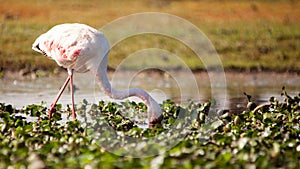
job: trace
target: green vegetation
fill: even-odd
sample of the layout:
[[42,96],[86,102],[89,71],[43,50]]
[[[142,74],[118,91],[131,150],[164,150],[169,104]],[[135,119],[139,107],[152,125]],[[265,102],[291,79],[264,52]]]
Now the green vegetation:
[[[39,105],[28,105],[20,109],[0,102],[0,168],[296,168],[300,168],[300,96],[290,96],[283,90],[284,101],[280,102],[277,98],[271,97],[268,104],[258,106],[251,102],[251,97],[247,95],[249,102],[245,111],[241,112],[217,111],[213,109],[213,102],[200,104],[191,102],[185,105],[178,105],[168,99],[161,105],[163,112],[163,120],[161,125],[153,129],[141,128],[146,118],[146,108],[145,104],[126,101],[119,104],[111,102],[88,103],[84,100],[77,107],[78,121],[69,120],[70,108],[63,109],[61,105],[57,105],[52,120],[48,121],[47,108],[43,102]],[[18,71],[23,73],[34,72],[38,76],[44,76],[45,72],[56,74],[60,71],[56,63],[33,51],[31,45],[36,37],[56,24],[68,22],[80,22],[99,28],[120,17],[139,12],[167,12],[183,18],[194,24],[208,36],[219,54],[225,69],[246,70],[300,71],[300,1],[273,1],[242,1],[232,0],[228,1],[160,0],[117,0],[113,1],[99,0],[47,1],[29,0],[25,1],[13,0],[0,0],[0,78],[5,77],[7,71]],[[150,48],[159,48],[178,55],[192,70],[201,70],[205,68],[199,59],[187,46],[171,38],[149,34],[131,37],[121,42],[112,48],[109,59],[109,66],[115,68],[129,55],[140,50]],[[179,143],[168,149],[169,141],[162,139],[157,141],[154,146],[144,141],[164,134],[174,139],[173,130],[186,125],[184,136]],[[127,68],[132,69],[152,63],[155,57],[150,56],[143,60],[131,60]],[[171,61],[166,57],[155,63],[159,66],[174,69],[180,68],[180,64]],[[134,138],[140,140],[139,145],[125,138]],[[144,152],[153,152],[155,156],[143,157]],[[129,151],[142,158],[132,158],[128,155]],[[119,151],[109,151],[118,147]],[[109,128],[116,132],[110,132]]]
[[[46,31],[54,25],[66,22],[80,22],[85,23],[97,28],[100,28],[106,24],[120,17],[139,12],[146,12],[150,11],[171,13],[187,20],[194,24],[207,35],[212,42],[220,56],[225,69],[252,70],[295,71],[300,71],[300,15],[299,11],[300,5],[299,1],[223,1],[174,1],[170,0],[142,1],[137,0],[129,1],[106,1],[102,0],[72,1],[72,2],[64,0],[58,1],[38,1],[34,0],[24,1],[13,0],[9,1],[4,0],[0,0],[1,5],[0,10],[0,32],[1,36],[0,43],[0,72],[10,70],[28,72],[43,70],[58,72],[57,65],[52,61],[31,50],[31,45],[37,36]],[[160,48],[171,52],[177,55],[191,68],[195,70],[204,68],[201,62],[188,47],[179,42],[169,38],[165,37],[150,35],[140,35],[124,40],[112,49],[109,59],[109,64],[112,68],[116,68],[121,61],[129,55],[141,49],[150,48]],[[168,68],[178,68],[178,65],[161,60],[157,65],[164,65]],[[138,65],[134,63],[128,67],[134,70],[134,65]],[[145,60],[147,66],[147,62],[152,62],[152,59]]]
[[[137,104],[133,102],[125,102],[120,104],[100,102],[96,104],[90,104],[84,101],[77,107],[79,116],[90,115],[95,121],[87,125],[86,120],[76,121],[61,121],[63,115],[70,112],[69,108],[63,110],[60,105],[56,105],[56,111],[51,122],[47,118],[47,108],[43,105],[29,105],[17,110],[12,105],[0,104],[0,168],[14,167],[19,168],[27,167],[32,168],[161,168],[299,168],[300,164],[300,96],[290,96],[283,90],[282,94],[284,101],[280,102],[274,97],[270,97],[269,104],[258,106],[251,102],[249,97],[248,110],[239,113],[225,112],[217,112],[220,123],[211,132],[207,132],[211,126],[211,122],[215,121],[218,116],[208,114],[210,103],[198,104],[191,102],[186,105],[177,105],[168,99],[161,106],[163,110],[163,118],[162,127],[151,129],[139,128],[133,118],[137,114],[142,116],[146,108],[144,104]],[[107,125],[113,128],[119,138],[129,137],[138,138],[142,143],[144,139],[157,136],[163,132],[167,134],[174,128],[182,126],[186,121],[190,126],[186,135],[176,146],[166,152],[160,151],[160,155],[142,158],[131,158],[125,155],[119,156],[108,151],[117,145],[116,141],[112,140],[113,133],[106,130]],[[150,150],[149,144],[138,144],[131,145],[129,151],[138,152]],[[163,150],[166,145],[166,139],[156,142],[158,150]],[[126,149],[127,139],[121,139],[121,146]],[[102,138],[97,140],[93,132]],[[106,142],[111,144],[101,145]],[[178,118],[182,121],[177,123]],[[181,117],[180,113],[186,115]]]

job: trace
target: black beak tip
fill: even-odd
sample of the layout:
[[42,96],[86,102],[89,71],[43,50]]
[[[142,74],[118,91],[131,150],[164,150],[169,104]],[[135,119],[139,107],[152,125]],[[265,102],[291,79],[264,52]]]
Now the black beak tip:
[[34,47],[37,47],[35,48],[41,51],[40,47],[39,49],[39,44],[38,44]]

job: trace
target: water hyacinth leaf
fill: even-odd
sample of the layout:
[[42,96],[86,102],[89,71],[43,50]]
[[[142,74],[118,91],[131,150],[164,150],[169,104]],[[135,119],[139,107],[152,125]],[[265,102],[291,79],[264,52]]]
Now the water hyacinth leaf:
[[[178,105],[170,100],[164,102],[161,106],[163,110],[163,128],[150,129],[138,127],[139,122],[130,117],[140,113],[143,104],[127,101],[121,103],[105,102],[101,101],[97,104],[85,103],[86,107],[78,107],[82,113],[80,120],[74,121],[68,119],[58,120],[69,111],[58,107],[56,109],[57,119],[49,120],[44,105],[30,105],[20,110],[13,108],[12,112],[19,112],[36,115],[41,112],[40,117],[31,121],[27,119],[27,115],[23,117],[17,114],[4,111],[5,107],[0,104],[0,125],[1,129],[0,138],[0,168],[6,168],[10,166],[17,168],[21,166],[25,168],[33,163],[28,159],[32,153],[44,168],[71,168],[75,166],[82,168],[88,167],[95,168],[107,167],[112,168],[146,168],[150,166],[162,168],[202,168],[245,168],[249,167],[266,168],[297,168],[300,164],[294,161],[299,160],[299,155],[300,150],[299,141],[300,132],[299,127],[299,95],[286,99],[282,102],[270,97],[269,108],[257,111],[245,110],[241,112],[221,112],[222,118],[212,110],[215,116],[208,115],[209,105],[204,103],[198,104],[192,101],[185,105]],[[171,133],[172,128],[181,128],[187,123],[193,124],[190,128],[186,128],[186,135],[179,143],[166,152],[165,147],[168,143],[161,139],[151,147],[142,139],[160,137],[160,133],[169,134],[169,139],[177,139]],[[145,158],[126,158],[126,151],[134,151],[138,155],[143,156],[143,152],[152,148],[157,155]],[[109,151],[117,145],[123,147],[118,152],[124,156],[118,156]],[[126,137],[141,139],[140,143],[134,143],[124,139]],[[115,138],[123,141],[118,142]]]
[[249,140],[249,138],[240,138],[238,141],[238,147],[240,150],[244,148],[244,147],[247,143]]
[[29,132],[33,130],[33,126],[31,125],[28,125],[24,126],[24,128],[25,132]]
[[15,112],[15,110],[12,105],[8,104],[10,105],[6,105],[5,103],[0,103],[0,112],[7,112],[11,114]]
[[49,142],[45,144],[41,147],[41,152],[45,154],[51,153],[53,149],[54,151],[57,147],[58,149],[58,144],[55,142]]
[[10,120],[10,113],[8,112],[0,112],[0,118],[5,122],[9,122]]
[[56,110],[61,110],[62,108],[62,104],[56,104],[55,108],[56,106]]
[[153,169],[159,169],[163,163],[164,161],[164,155],[158,155],[158,156],[152,159],[150,163],[150,167]]
[[1,132],[5,132],[5,131],[7,128],[7,123],[0,123]]
[[276,142],[274,142],[273,145],[273,147],[271,151],[271,156],[274,158],[278,156],[280,152],[280,144]]
[[53,121],[57,121],[62,120],[61,113],[59,112],[57,112],[53,114],[51,120]]

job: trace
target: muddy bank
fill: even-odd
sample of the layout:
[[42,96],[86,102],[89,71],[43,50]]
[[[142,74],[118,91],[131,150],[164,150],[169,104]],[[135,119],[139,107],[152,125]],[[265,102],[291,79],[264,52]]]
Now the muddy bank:
[[[53,70],[49,70],[43,69],[31,71],[26,69],[16,70],[4,70],[0,71],[0,78],[8,78],[29,79],[35,79],[41,77],[54,77],[65,76],[67,73],[66,69],[59,67],[58,67]],[[261,73],[261,75],[266,74],[284,76],[300,76],[300,70],[286,69],[279,70],[275,70],[264,68],[240,68],[230,67],[232,68],[228,68],[224,69],[225,74],[228,75],[242,74],[255,75],[259,76]],[[141,71],[150,75],[164,75],[164,72],[158,69],[151,69],[149,70],[145,70]],[[207,73],[208,72],[204,69],[192,69],[194,70],[190,70],[195,74],[197,74],[202,75]],[[116,71],[114,68],[108,67],[108,73],[112,74]],[[171,71],[175,71],[179,72],[183,70],[179,69],[169,69],[171,70],[166,69],[166,70]],[[134,70],[125,70],[128,71],[136,71]]]

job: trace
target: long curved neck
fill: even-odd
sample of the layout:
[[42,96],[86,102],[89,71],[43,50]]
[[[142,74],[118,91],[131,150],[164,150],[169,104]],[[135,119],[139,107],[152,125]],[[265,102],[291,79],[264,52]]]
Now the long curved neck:
[[114,99],[118,99],[121,100],[130,97],[134,96],[139,98],[147,104],[149,104],[149,100],[151,96],[146,92],[145,91],[138,88],[133,88],[122,90],[117,90],[113,89],[111,85],[107,76],[107,71],[106,73],[107,66],[103,65],[100,65],[96,73],[96,76],[98,84],[100,87],[105,93],[105,94]]
[[145,102],[148,107],[149,105],[149,100],[151,96],[148,93],[141,89],[137,88],[131,88],[123,90],[119,90],[113,89],[107,77],[106,73],[103,74],[103,73],[98,72],[98,74],[96,74],[96,79],[97,77],[98,84],[105,93],[107,95],[111,98],[116,99],[122,100],[123,99],[134,96],[139,98],[144,102]]
[[140,98],[146,105],[147,109],[149,124],[152,123],[156,123],[160,122],[161,114],[161,109],[157,102],[145,91],[141,89],[137,88],[132,88],[124,90],[117,90],[113,89],[108,79],[106,69],[107,71],[107,57],[105,57],[101,62],[97,70],[97,72],[95,72],[98,84],[103,91],[105,92],[105,94],[114,99],[124,99],[133,96]]

